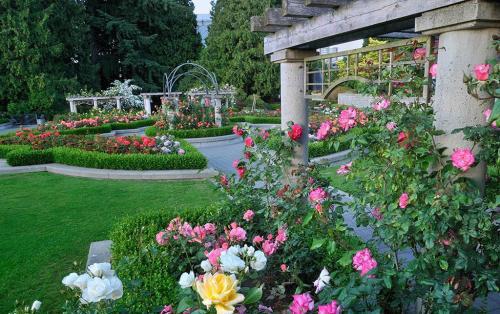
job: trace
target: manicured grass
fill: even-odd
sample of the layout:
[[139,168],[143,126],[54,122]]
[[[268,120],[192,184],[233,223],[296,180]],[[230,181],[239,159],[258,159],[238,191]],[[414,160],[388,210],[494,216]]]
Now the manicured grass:
[[[45,173],[0,176],[0,313],[7,313],[13,309],[15,300],[25,301],[30,304],[35,298],[42,301],[44,310],[60,312],[60,307],[64,301],[60,298],[61,278],[71,271],[83,271],[90,242],[108,239],[111,228],[120,218],[146,210],[203,207],[216,201],[221,197],[207,181],[181,181],[177,182],[96,180],[61,176]],[[73,266],[74,261],[81,264],[77,267]]]
[[336,172],[340,166],[330,167],[326,168],[321,171],[321,175],[328,179],[333,187],[334,187],[351,195],[355,195],[359,189],[358,189],[356,185],[353,181],[346,179],[346,177],[338,174]]

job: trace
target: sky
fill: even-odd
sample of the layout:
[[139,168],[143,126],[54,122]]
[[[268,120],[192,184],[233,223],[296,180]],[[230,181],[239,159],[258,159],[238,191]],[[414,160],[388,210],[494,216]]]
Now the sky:
[[193,0],[193,1],[195,5],[195,9],[194,13],[197,14],[209,14],[211,9],[210,0]]

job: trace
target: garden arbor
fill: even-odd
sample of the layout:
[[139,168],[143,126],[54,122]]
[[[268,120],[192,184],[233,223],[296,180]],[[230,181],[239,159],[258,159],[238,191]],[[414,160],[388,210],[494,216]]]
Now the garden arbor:
[[[473,65],[483,63],[488,59],[495,57],[496,53],[491,45],[493,35],[500,35],[500,5],[499,1],[477,0],[282,0],[281,8],[269,8],[262,16],[252,17],[251,26],[253,31],[270,33],[264,40],[264,53],[270,55],[271,61],[281,65],[282,128],[286,128],[287,121],[293,121],[304,126],[305,130],[300,146],[296,149],[295,162],[304,164],[308,163],[307,140],[308,113],[306,97],[306,85],[307,59],[317,55],[317,49],[358,39],[411,29],[415,36],[426,35],[439,36],[438,59],[438,72],[433,106],[436,114],[436,127],[447,133],[437,139],[437,143],[450,148],[471,146],[463,138],[463,134],[450,134],[454,129],[471,125],[483,124],[482,103],[468,94],[467,89],[462,80],[463,74],[471,71]],[[485,170],[483,166],[478,166],[469,175],[479,183],[483,183]]]

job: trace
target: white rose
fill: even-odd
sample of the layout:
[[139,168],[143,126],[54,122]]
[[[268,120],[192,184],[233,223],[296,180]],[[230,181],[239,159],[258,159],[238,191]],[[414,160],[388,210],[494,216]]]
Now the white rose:
[[255,252],[255,248],[252,246],[248,247],[246,244],[242,250],[242,252],[248,256],[253,256]]
[[212,266],[210,262],[208,261],[210,260],[205,260],[203,261],[202,261],[200,265],[202,269],[206,272],[210,272],[212,270]]
[[236,246],[232,246],[227,250],[228,254],[237,255],[238,255],[242,252],[242,248],[238,245],[234,245]]
[[76,286],[74,284],[74,283],[78,278],[79,277],[78,274],[74,273],[70,273],[70,274],[64,277],[62,281],[62,284],[72,289],[76,288]]
[[87,284],[87,288],[83,291],[82,295],[82,299],[90,303],[95,303],[107,298],[106,297],[113,291],[111,287],[110,282],[107,278],[103,278],[95,277],[88,280]]
[[92,279],[91,278],[87,273],[85,273],[81,275],[73,282],[73,284],[76,288],[77,287],[83,291],[87,286],[88,280]]
[[114,277],[106,278],[109,280],[111,289],[112,289],[111,293],[107,296],[107,299],[117,300],[123,296],[123,285],[121,281],[117,276],[112,276]]
[[230,253],[229,250],[227,251],[222,253],[220,257],[220,261],[222,270],[226,272],[233,273],[237,273],[245,268],[245,262],[239,257],[235,255]]
[[267,259],[265,255],[262,251],[259,250],[254,253],[253,259],[250,263],[250,265],[254,270],[258,271],[262,270],[266,267],[267,261]]
[[114,272],[111,268],[111,264],[109,263],[97,263],[90,265],[88,268],[90,272],[93,276],[99,277],[106,276],[113,276]]
[[31,311],[34,312],[39,310],[41,306],[42,302],[41,302],[37,300],[35,300],[32,305],[31,307]]
[[328,285],[331,279],[330,275],[327,269],[325,268],[324,267],[316,281],[314,281],[314,286],[316,287],[316,291],[314,292],[318,293],[322,290],[323,290],[326,285]]
[[189,288],[193,286],[195,280],[195,276],[192,270],[190,273],[186,273],[186,272],[182,274],[179,281],[179,285],[184,289]]

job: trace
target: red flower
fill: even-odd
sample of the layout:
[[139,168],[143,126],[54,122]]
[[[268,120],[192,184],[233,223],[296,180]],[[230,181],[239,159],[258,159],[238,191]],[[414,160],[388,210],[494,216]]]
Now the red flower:
[[290,131],[288,131],[288,136],[294,141],[299,141],[302,136],[303,130],[302,126],[298,124],[293,124]]
[[252,155],[251,152],[244,152],[244,155],[246,159],[250,159]]
[[233,129],[233,133],[238,136],[242,136],[244,135],[244,131],[241,129],[240,129],[238,125],[234,125]]
[[252,138],[250,137],[246,137],[248,138],[245,138],[244,142],[245,146],[249,148],[254,146],[254,142]]

